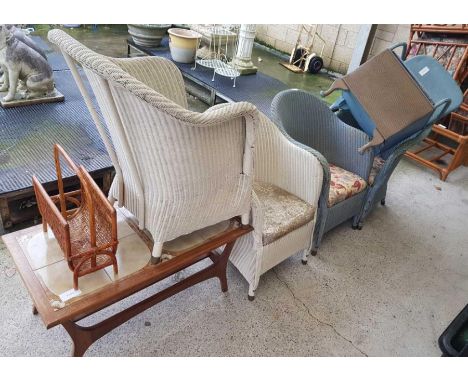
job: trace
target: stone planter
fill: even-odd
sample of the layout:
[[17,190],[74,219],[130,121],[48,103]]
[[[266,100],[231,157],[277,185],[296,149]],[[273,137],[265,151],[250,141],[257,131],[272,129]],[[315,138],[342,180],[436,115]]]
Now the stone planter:
[[128,24],[128,31],[131,36],[136,44],[143,47],[151,48],[158,47],[161,43],[162,38],[164,37],[171,25],[172,24]]
[[195,58],[196,50],[199,44],[199,40],[201,39],[202,35],[199,33],[191,30],[179,28],[172,28],[168,30],[169,36],[169,44],[171,55],[173,60],[180,63],[190,63],[194,62]]

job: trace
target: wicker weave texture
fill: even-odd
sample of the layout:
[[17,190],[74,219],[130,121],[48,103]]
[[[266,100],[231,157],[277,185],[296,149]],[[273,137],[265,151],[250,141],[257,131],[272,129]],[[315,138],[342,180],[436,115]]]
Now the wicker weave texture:
[[[255,180],[270,183],[285,190],[302,199],[316,208],[323,188],[324,174],[321,162],[322,158],[320,154],[297,143],[284,134],[264,115],[260,113],[258,126],[256,130],[255,169]],[[253,194],[251,216],[251,223],[254,228],[253,232],[239,239],[233,249],[230,258],[232,262],[248,282],[250,287],[249,293],[252,297],[258,285],[261,275],[276,265],[293,255],[299,252],[307,253],[311,250],[313,233],[316,222],[316,217],[309,223],[291,232],[266,246],[262,245],[262,235],[264,224],[263,207],[254,192]]]
[[62,31],[52,30],[48,36],[50,41],[58,45],[64,53],[83,66],[95,94],[108,128],[118,162],[113,165],[121,169],[122,178],[115,179],[109,196],[116,199],[138,218],[141,228],[147,228],[155,242],[163,242],[230,218],[249,213],[251,201],[252,165],[254,134],[258,113],[254,106],[245,102],[231,104],[224,108],[198,113],[186,109],[187,103],[182,77],[176,66],[166,59],[153,57],[126,59],[111,59],[98,54],[85,47]]

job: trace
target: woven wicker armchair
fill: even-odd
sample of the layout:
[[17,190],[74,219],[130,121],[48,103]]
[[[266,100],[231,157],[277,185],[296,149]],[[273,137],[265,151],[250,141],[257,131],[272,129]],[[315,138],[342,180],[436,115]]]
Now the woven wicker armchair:
[[323,187],[324,173],[322,163],[323,157],[313,149],[298,144],[281,132],[267,117],[260,113],[255,136],[255,169],[251,221],[254,231],[238,239],[229,259],[242,274],[249,284],[248,299],[253,300],[261,275],[292,255],[301,253],[303,262],[307,262],[307,254],[311,251],[313,234],[316,223],[319,197],[324,192]]
[[372,149],[362,154],[357,150],[369,141],[369,137],[359,129],[345,123],[341,119],[345,120],[349,123],[355,123],[352,116],[344,114],[339,117],[330,110],[326,104],[311,94],[300,90],[288,90],[278,94],[272,102],[272,111],[275,121],[281,129],[293,139],[322,153],[324,157],[325,186],[319,205],[317,224],[314,235],[312,254],[316,254],[324,234],[343,222],[352,218],[353,228],[361,229],[365,219],[379,201],[384,206],[388,181],[406,150],[422,141],[430,133],[430,127],[418,132],[393,147],[382,155],[386,158],[374,157]]
[[[34,175],[33,184],[39,211],[42,217],[43,229],[46,233],[49,226],[63,252],[69,267],[73,274],[73,283],[74,289],[78,289],[78,278],[106,267],[112,265],[115,273],[119,272],[115,254],[118,246],[117,234],[117,224],[116,211],[106,198],[83,166],[77,167],[71,159],[59,145],[54,145],[54,152],[59,194],[51,197],[47,193],[42,185]],[[63,183],[61,162],[60,158],[64,159],[68,166],[76,175],[80,181],[80,190],[65,192]],[[74,207],[70,209],[66,209],[70,205]]]
[[316,254],[325,233],[348,219],[353,218],[353,225],[357,227],[359,222],[359,216],[367,195],[367,183],[373,163],[374,156],[371,150],[361,154],[357,150],[369,142],[368,136],[363,132],[343,122],[330,110],[326,104],[311,94],[300,90],[287,90],[278,94],[274,99],[271,106],[274,121],[279,127],[294,140],[320,152],[324,158],[325,187],[321,198],[316,227],[314,235],[312,254]]
[[[149,230],[154,242],[152,260],[155,264],[160,261],[163,242],[233,217],[241,216],[243,224],[248,224],[252,197],[252,169],[254,134],[258,113],[254,106],[245,102],[229,104],[225,107],[210,109],[203,113],[188,111],[184,83],[181,73],[173,63],[162,58],[146,57],[123,59],[108,58],[90,50],[61,30],[51,30],[48,35],[49,40],[60,48],[74,76],[115,167],[116,175],[108,197],[124,206],[137,218],[140,228]],[[75,63],[81,64],[93,90],[107,126],[103,126]]]

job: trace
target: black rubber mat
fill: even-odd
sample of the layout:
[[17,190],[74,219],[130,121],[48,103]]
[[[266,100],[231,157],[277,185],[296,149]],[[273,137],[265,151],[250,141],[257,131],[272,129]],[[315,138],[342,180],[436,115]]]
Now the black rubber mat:
[[[0,195],[31,187],[31,175],[36,174],[41,182],[48,182],[56,180],[56,176],[53,155],[53,144],[60,143],[77,164],[83,164],[88,171],[93,171],[106,169],[112,166],[110,159],[72,76],[68,71],[55,71],[54,76],[57,88],[65,97],[65,102],[35,105],[6,109],[0,108]],[[66,171],[65,176],[72,175]]]
[[69,70],[68,66],[64,58],[61,53],[54,51],[41,37],[37,36],[30,36],[38,46],[38,47],[42,49],[46,52],[48,61],[53,70],[56,71]]
[[[221,94],[236,102],[243,101],[249,102],[253,104],[265,114],[269,116],[271,103],[276,94],[284,90],[288,89],[288,86],[282,82],[260,72],[250,75],[241,76],[237,78],[235,89],[233,86],[233,80],[216,74],[215,81],[212,81],[213,74],[213,70],[200,66],[193,70],[194,64],[183,64],[174,62],[182,72],[197,79],[202,82],[207,86],[215,89],[217,93]],[[157,49],[150,49],[144,50],[149,54],[166,58],[172,60],[168,46],[167,37],[162,42],[162,47]]]
[[[62,55],[51,50],[46,43],[37,36],[33,38],[47,51],[49,61],[53,69],[57,89],[65,96],[65,101],[60,103],[35,105],[6,109],[0,108],[0,195],[32,187],[31,176],[35,173],[41,182],[56,181],[52,147],[54,143],[60,143],[77,164],[82,164],[90,171],[109,169],[112,165],[110,159],[72,76]],[[237,78],[235,89],[231,79],[220,76],[211,82],[213,71],[202,67],[192,70],[193,64],[176,64],[181,71],[197,79],[233,101],[246,101],[252,103],[269,116],[271,101],[277,93],[288,88],[284,83],[261,73]],[[166,39],[162,48],[151,51],[150,53],[171,59]],[[72,174],[66,171],[65,176]]]

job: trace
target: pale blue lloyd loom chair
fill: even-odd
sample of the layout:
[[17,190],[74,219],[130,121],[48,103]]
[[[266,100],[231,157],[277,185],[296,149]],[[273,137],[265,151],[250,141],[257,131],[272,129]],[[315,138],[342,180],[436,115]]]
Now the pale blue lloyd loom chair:
[[[458,85],[444,67],[432,57],[421,55],[405,60],[407,43],[398,43],[367,62],[353,72],[335,81],[329,90],[320,94],[327,95],[338,89],[342,90],[342,95],[331,107],[332,111],[339,111],[340,118],[346,121],[352,121],[354,126],[364,131],[368,136],[381,143],[373,143],[374,153],[386,159],[398,144],[436,122],[459,107],[463,99],[462,93]],[[394,50],[398,48],[402,48],[401,57]]]
[[365,203],[367,180],[370,175],[374,158],[373,151],[368,151],[362,154],[358,153],[359,148],[369,142],[369,137],[363,132],[341,121],[329,108],[325,103],[311,94],[297,89],[279,92],[272,102],[271,108],[273,120],[280,129],[293,140],[322,154],[321,162],[324,170],[324,177],[313,241],[312,255],[316,254],[325,233],[346,220],[353,218],[353,225],[357,227],[362,207]]
[[[373,97],[380,94],[376,79],[385,84],[386,102],[379,100],[385,114],[386,120],[392,124],[392,112],[387,100],[402,104],[400,90],[419,96],[425,105],[425,114],[411,124],[405,125],[395,134],[387,134],[379,140],[372,136],[378,127],[352,92],[353,78],[348,83],[345,77],[335,82],[331,89],[343,89],[343,99],[330,108],[311,94],[300,90],[289,90],[279,93],[272,102],[272,113],[274,121],[283,132],[298,142],[323,154],[322,163],[325,176],[314,235],[312,254],[316,254],[325,233],[346,220],[353,218],[353,228],[361,229],[364,220],[372,209],[380,201],[384,206],[388,180],[407,149],[421,141],[431,132],[432,124],[459,106],[462,96],[460,89],[443,67],[430,57],[421,56],[405,61],[392,51],[400,45],[403,49],[401,57],[405,56],[406,44],[398,44],[375,57],[374,63],[365,64],[368,68],[359,67],[358,79],[367,84],[359,83],[361,94],[364,86],[364,99],[379,108],[379,102],[374,102]],[[402,110],[393,104],[395,121],[402,121]],[[367,87],[374,87],[373,94],[366,94]],[[392,73],[399,74],[397,82],[391,77]],[[380,117],[378,110],[373,109],[373,115]],[[411,106],[405,108],[411,115]],[[395,82],[400,84],[392,87]]]
[[386,151],[385,159],[379,156],[374,156],[374,149],[360,153],[358,149],[368,143],[371,139],[366,133],[344,122],[322,101],[311,94],[297,89],[282,91],[273,99],[272,108],[273,120],[284,133],[300,144],[312,148],[322,154],[321,162],[324,170],[324,180],[320,199],[316,226],[314,231],[312,255],[316,255],[324,234],[343,222],[352,218],[352,228],[361,229],[365,219],[377,203],[385,204],[388,181],[393,172],[406,150],[422,141],[431,132],[432,124],[406,138]]

